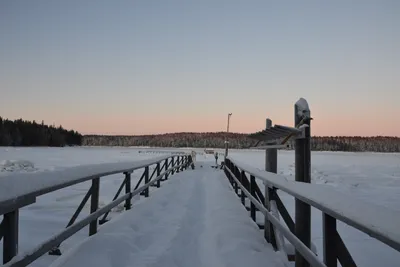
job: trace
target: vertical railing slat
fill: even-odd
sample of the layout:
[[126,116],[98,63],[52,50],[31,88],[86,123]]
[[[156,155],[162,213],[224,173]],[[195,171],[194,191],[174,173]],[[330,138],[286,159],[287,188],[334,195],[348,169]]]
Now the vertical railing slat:
[[3,262],[4,264],[11,260],[15,256],[18,254],[19,224],[19,210],[17,209],[11,212],[4,214],[2,225],[4,231],[3,240]]
[[[91,196],[91,200],[90,213],[94,213],[98,209],[99,201],[100,179],[101,178],[94,178],[93,180],[92,178]],[[93,235],[97,233],[98,219],[96,219],[92,221],[89,226],[89,236]]]
[[[131,192],[131,174],[130,172],[126,172],[125,175],[125,192],[126,194],[130,194]],[[131,202],[131,198],[129,198],[125,200],[125,208],[126,210],[130,210],[132,205]]]
[[[165,169],[167,172],[168,168],[168,164],[169,166],[168,159],[165,159]],[[169,175],[169,173],[166,173],[165,176],[165,178],[163,179],[167,180]]]
[[[160,176],[161,172],[160,167],[160,163],[158,162],[156,167],[157,171],[157,178]],[[158,189],[159,187],[160,189],[160,182],[161,182],[159,178],[156,183]]]
[[[148,184],[149,182],[149,166],[146,166],[145,169],[145,184]],[[147,187],[144,191],[144,193],[145,197],[149,197],[149,187]]]
[[[250,194],[255,198],[257,198],[255,189],[256,185],[255,177],[252,174],[250,177]],[[255,223],[256,221],[256,207],[252,201],[251,200],[250,209],[250,213],[251,217]]]
[[322,214],[323,218],[323,256],[324,262],[327,266],[328,267],[337,267],[337,259],[336,236],[336,227],[337,227],[336,223],[336,219],[325,213]]

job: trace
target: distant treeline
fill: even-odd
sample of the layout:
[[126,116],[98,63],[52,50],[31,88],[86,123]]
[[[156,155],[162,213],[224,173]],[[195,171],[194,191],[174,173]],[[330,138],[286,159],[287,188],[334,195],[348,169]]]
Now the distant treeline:
[[[84,136],[82,145],[91,146],[139,146],[162,147],[182,147],[213,148],[223,148],[225,139],[228,135],[224,132],[218,132],[216,133],[178,133],[154,135],[128,136],[114,136],[92,135]],[[340,136],[336,137],[325,137],[313,136],[311,142],[312,151],[342,151],[361,152],[365,151],[376,152],[400,152],[400,137],[384,137],[380,136],[374,137],[361,137],[357,136],[351,137]],[[246,134],[232,133],[228,133],[229,147],[239,149],[248,148],[255,145],[258,141],[248,138]],[[290,149],[293,145],[293,142],[290,142]]]
[[7,119],[0,118],[0,146],[49,146],[56,147],[76,145],[82,145],[82,135],[75,131],[71,130],[69,131],[62,128],[62,126],[57,127],[45,125],[43,121],[40,125],[34,121],[26,121],[21,119],[12,121]]
[[[228,139],[230,148],[243,149],[251,147],[255,145],[258,141],[248,138],[247,134],[221,132],[207,133],[176,133],[152,135],[124,136],[89,135],[83,136],[78,132],[71,130],[66,130],[61,126],[58,127],[45,125],[43,121],[40,125],[34,121],[26,121],[21,119],[13,121],[0,118],[0,146],[54,146],[58,147],[65,146],[81,145],[86,146],[138,146],[161,147],[169,147],[224,148],[224,141]],[[373,137],[362,137],[358,136],[350,137],[341,136],[333,137],[325,137],[313,136],[311,142],[312,151],[342,151],[361,152],[365,151],[376,152],[400,152],[400,137],[385,137],[381,136]],[[289,149],[293,148],[293,143],[291,141]],[[261,143],[258,145],[265,145]]]

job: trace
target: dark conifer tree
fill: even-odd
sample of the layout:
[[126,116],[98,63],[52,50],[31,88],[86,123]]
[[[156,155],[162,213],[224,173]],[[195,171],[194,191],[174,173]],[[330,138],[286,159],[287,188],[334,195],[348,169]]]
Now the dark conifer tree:
[[57,146],[55,147],[78,145],[78,146],[82,144],[82,135],[75,131],[69,130],[71,131],[66,130],[61,126],[58,127],[45,125],[43,121],[39,124],[34,121],[27,121],[20,119],[12,121],[7,119],[0,118],[0,146]]

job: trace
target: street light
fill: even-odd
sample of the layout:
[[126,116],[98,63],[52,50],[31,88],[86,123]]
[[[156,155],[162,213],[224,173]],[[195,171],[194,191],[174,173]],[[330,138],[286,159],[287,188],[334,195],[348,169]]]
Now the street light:
[[227,130],[227,134],[225,142],[225,152],[224,161],[226,161],[226,157],[228,156],[228,143],[229,143],[227,139],[228,139],[229,128],[230,118],[232,114],[233,113],[229,113],[228,115]]
[[227,133],[229,133],[229,127],[230,117],[232,114],[233,113],[229,113],[228,116],[227,130]]

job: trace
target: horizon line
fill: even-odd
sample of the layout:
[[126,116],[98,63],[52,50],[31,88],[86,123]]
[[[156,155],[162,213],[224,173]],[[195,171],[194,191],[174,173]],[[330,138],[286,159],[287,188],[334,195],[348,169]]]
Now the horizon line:
[[[91,134],[80,134],[83,136],[98,136],[119,137],[132,137],[153,136],[168,135],[177,134],[215,134],[219,133],[224,134],[247,135],[250,135],[250,133],[230,132],[221,131],[217,131],[211,132],[213,131],[203,132],[196,132],[192,131],[194,132],[170,132],[164,133],[142,134]],[[313,135],[310,137],[345,137],[349,137],[374,138],[396,138],[400,139],[400,136],[380,135]]]

